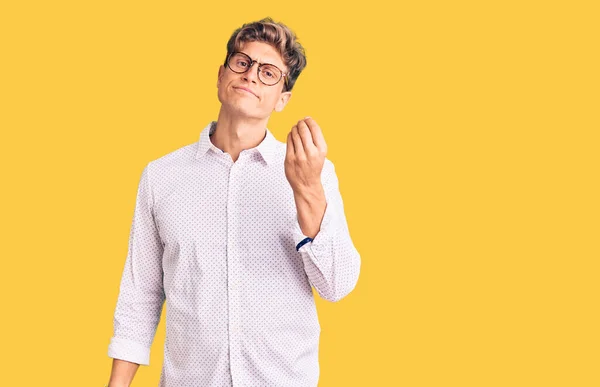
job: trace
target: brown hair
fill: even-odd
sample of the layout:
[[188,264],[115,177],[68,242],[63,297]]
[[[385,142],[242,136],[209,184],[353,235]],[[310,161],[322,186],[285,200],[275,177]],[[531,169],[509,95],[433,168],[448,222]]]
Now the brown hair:
[[243,24],[242,26],[234,31],[227,43],[227,55],[224,62],[224,66],[227,67],[227,59],[232,52],[240,50],[243,43],[247,42],[256,41],[268,43],[278,51],[282,58],[285,65],[288,69],[288,75],[284,80],[284,84],[283,91],[291,91],[297,79],[307,63],[304,48],[298,41],[294,32],[281,22],[275,22],[270,16],[257,21]]

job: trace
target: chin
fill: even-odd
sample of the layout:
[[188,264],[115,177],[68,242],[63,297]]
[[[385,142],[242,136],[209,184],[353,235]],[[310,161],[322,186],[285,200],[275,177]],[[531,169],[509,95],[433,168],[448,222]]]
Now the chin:
[[227,105],[227,109],[231,114],[242,117],[253,118],[261,118],[260,110],[256,108],[249,106],[245,106],[242,104],[234,104],[232,105]]

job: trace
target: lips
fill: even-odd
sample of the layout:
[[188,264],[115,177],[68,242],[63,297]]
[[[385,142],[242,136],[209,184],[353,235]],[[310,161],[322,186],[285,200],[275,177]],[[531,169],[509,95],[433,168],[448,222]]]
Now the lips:
[[235,87],[233,88],[244,90],[252,94],[256,97],[258,98],[258,96],[253,92],[249,89],[244,87]]

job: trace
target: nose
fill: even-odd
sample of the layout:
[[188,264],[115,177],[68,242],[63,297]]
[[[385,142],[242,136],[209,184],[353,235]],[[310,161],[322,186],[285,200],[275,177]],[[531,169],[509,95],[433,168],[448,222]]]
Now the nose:
[[255,64],[258,68],[258,63],[254,62],[251,66],[246,72],[241,75],[243,75],[243,79],[246,80],[250,81],[254,83],[257,83],[258,79],[258,70],[254,66]]

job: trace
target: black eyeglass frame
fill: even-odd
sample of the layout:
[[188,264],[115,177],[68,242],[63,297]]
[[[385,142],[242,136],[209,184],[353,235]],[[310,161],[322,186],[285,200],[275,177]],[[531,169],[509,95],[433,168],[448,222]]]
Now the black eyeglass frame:
[[[228,68],[232,71],[239,74],[245,73],[256,63],[258,64],[257,69],[257,75],[260,81],[264,84],[268,86],[275,86],[280,82],[283,77],[284,79],[284,83],[287,91],[288,83],[289,73],[284,73],[280,68],[273,64],[267,63],[259,63],[258,61],[254,60],[247,54],[243,52],[239,51],[233,51],[227,58],[226,63]],[[260,76],[260,68],[265,65],[272,66],[278,69],[281,74],[281,76],[276,82],[272,84],[268,84],[263,81]],[[245,70],[240,72],[233,69],[230,65],[230,61],[231,57],[236,54],[241,54],[247,57],[250,61],[250,65]]]

